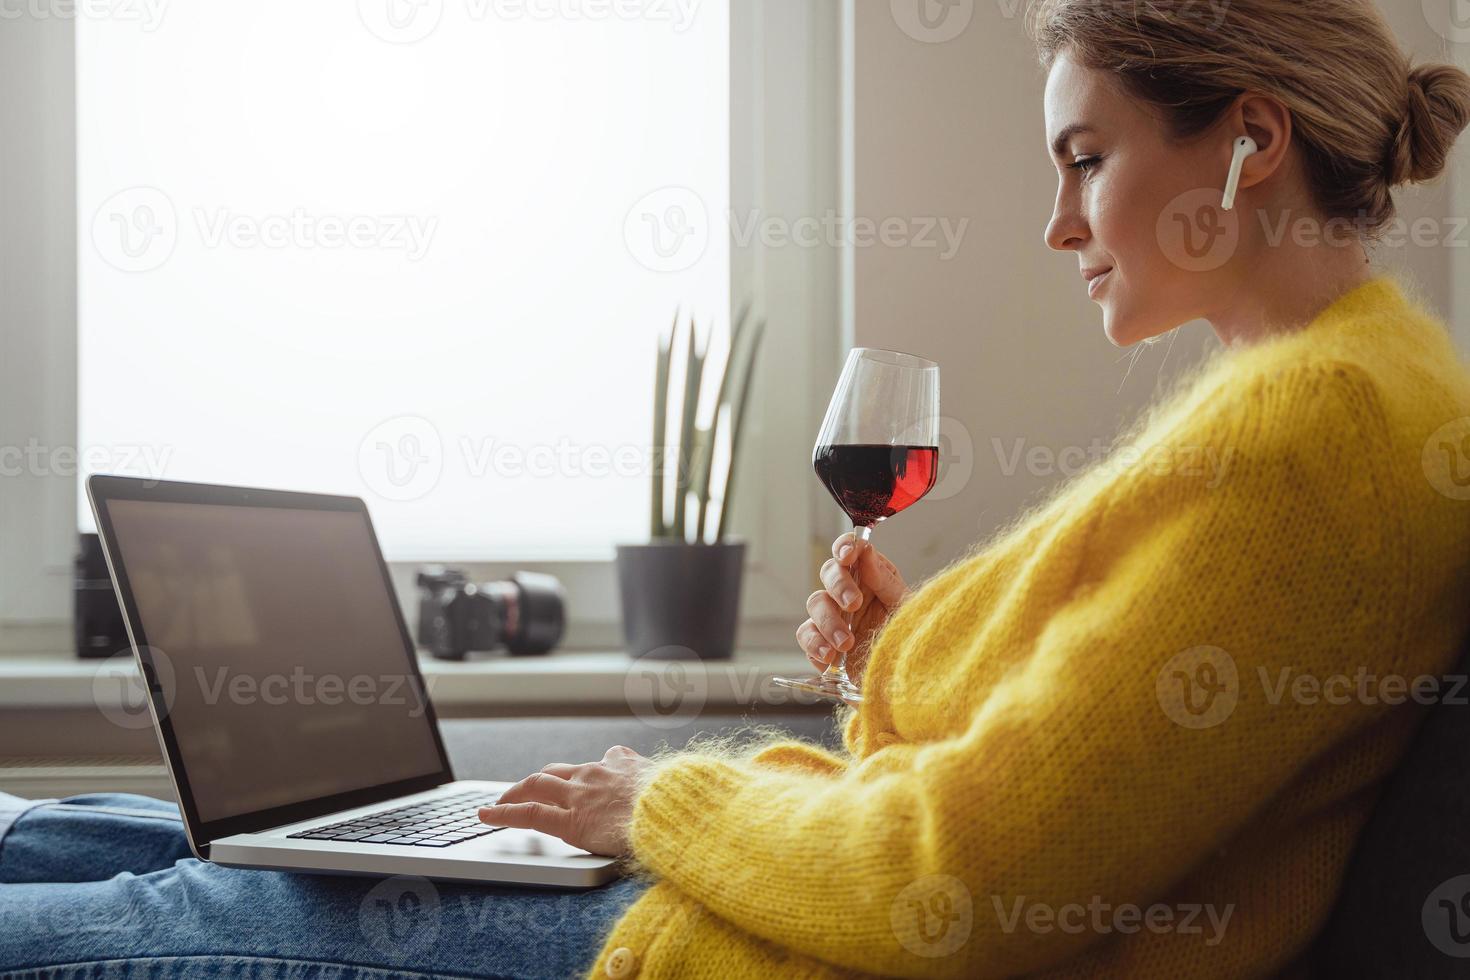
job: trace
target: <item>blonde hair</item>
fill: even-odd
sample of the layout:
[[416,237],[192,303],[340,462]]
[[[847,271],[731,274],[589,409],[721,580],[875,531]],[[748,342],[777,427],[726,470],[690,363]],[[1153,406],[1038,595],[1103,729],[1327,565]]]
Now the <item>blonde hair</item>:
[[1346,218],[1370,237],[1395,216],[1391,187],[1430,180],[1443,173],[1451,147],[1470,120],[1470,75],[1452,65],[1428,64],[1413,67],[1371,0],[1230,0],[1223,13],[1199,9],[1201,5],[1155,0],[1032,0],[1027,21],[1044,69],[1065,53],[1082,66],[1113,74],[1128,93],[1157,109],[1174,139],[1184,139],[1204,133],[1246,91],[1276,97],[1291,111],[1295,143],[1300,147],[1314,200],[1327,218]]

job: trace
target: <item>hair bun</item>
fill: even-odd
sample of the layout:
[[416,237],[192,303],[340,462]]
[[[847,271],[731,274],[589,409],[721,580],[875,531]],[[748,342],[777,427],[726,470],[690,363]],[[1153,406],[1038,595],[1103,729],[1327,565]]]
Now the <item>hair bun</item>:
[[1444,170],[1449,153],[1456,139],[1470,122],[1470,76],[1455,66],[1436,64],[1415,66],[1408,73],[1406,110],[1393,139],[1386,170],[1389,185],[1427,181],[1439,176]]

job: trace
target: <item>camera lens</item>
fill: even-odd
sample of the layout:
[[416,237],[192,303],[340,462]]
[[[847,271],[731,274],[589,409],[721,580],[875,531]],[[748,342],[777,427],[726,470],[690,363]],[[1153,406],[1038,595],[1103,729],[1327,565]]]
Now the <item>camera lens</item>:
[[550,651],[561,639],[565,626],[565,602],[564,589],[553,575],[521,571],[512,575],[515,597],[508,605],[504,636],[507,649],[513,655],[541,654]]

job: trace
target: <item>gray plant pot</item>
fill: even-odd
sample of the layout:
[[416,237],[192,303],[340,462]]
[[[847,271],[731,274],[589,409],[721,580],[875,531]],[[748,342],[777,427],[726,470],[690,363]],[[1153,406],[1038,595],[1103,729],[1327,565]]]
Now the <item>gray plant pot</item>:
[[746,542],[734,540],[713,544],[691,544],[674,540],[615,547],[626,650],[633,658],[718,660],[730,658],[734,653]]

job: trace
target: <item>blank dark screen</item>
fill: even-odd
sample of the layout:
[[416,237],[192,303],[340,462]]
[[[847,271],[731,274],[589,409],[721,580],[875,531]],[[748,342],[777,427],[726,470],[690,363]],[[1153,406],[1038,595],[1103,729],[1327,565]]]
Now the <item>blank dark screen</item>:
[[366,517],[357,512],[146,501],[114,500],[106,504],[146,639],[155,652],[181,759],[200,819],[206,822],[439,772],[441,767],[421,684],[405,646]]

